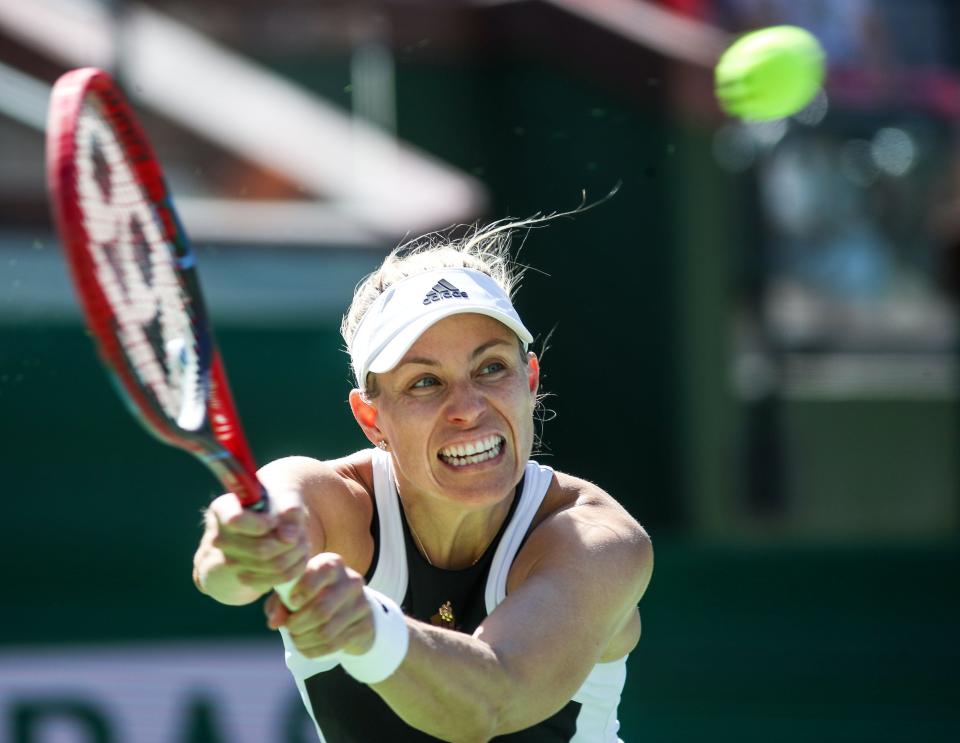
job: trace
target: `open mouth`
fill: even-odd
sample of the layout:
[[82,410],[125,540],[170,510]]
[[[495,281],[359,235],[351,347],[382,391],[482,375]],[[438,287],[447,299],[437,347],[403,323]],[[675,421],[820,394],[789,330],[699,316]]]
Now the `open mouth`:
[[472,442],[443,448],[437,455],[445,463],[456,467],[460,467],[480,463],[497,457],[502,451],[505,440],[500,435],[491,435]]

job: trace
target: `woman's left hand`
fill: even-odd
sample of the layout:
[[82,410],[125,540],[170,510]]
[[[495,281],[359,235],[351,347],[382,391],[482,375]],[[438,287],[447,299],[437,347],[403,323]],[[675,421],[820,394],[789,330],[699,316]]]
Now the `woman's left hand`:
[[290,595],[291,608],[284,606],[276,592],[269,597],[264,606],[268,627],[275,630],[285,626],[298,650],[307,657],[317,657],[343,651],[352,654],[361,654],[370,648],[374,639],[374,624],[370,605],[363,591],[364,581],[360,574],[346,566],[341,556],[334,553],[320,553],[308,561],[306,570],[296,583]]

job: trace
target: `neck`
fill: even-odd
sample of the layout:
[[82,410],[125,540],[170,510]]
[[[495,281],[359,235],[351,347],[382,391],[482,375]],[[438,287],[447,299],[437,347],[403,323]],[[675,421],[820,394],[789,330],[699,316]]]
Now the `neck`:
[[439,568],[451,570],[463,569],[474,565],[483,555],[500,530],[512,504],[515,490],[511,490],[499,501],[485,507],[466,509],[458,504],[450,504],[429,495],[414,496],[401,489],[398,482],[398,490],[406,519],[417,546],[431,565]]

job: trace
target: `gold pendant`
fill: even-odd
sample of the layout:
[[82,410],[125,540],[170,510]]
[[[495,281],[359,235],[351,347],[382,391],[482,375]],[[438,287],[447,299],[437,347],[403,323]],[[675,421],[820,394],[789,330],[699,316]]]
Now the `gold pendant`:
[[430,618],[431,625],[444,627],[450,629],[455,629],[455,618],[451,602],[447,601],[438,609],[437,613]]

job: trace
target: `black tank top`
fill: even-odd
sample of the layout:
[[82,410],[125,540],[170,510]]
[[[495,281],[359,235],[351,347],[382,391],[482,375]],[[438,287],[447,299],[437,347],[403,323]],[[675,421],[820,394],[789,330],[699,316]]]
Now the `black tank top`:
[[[500,530],[476,564],[461,570],[446,570],[430,565],[417,548],[405,516],[401,508],[408,573],[408,587],[401,606],[407,616],[455,631],[472,634],[486,616],[485,591],[489,570],[504,531],[513,517],[519,497],[515,495],[509,512]],[[370,688],[347,675],[339,665],[330,670],[307,679],[305,684],[315,718],[327,743],[427,743],[440,740],[408,725]],[[566,743],[574,736],[580,704],[572,701],[553,716],[530,728],[491,739],[513,743]],[[374,557],[366,579],[373,575],[379,556],[379,517],[375,509],[371,530],[375,545]],[[522,480],[515,491],[522,493]]]

